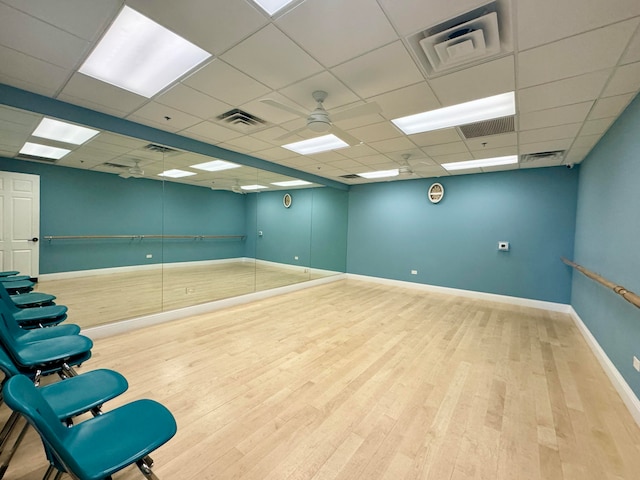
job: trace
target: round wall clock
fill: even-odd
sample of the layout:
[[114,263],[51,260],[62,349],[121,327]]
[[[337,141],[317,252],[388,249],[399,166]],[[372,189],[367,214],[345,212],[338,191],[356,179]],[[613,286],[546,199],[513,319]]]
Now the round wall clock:
[[285,208],[289,208],[291,206],[292,202],[292,198],[290,194],[288,193],[286,193],[283,197],[283,204]]
[[439,203],[442,199],[444,195],[444,187],[439,183],[433,183],[429,188],[428,192],[428,196],[429,200],[433,203]]

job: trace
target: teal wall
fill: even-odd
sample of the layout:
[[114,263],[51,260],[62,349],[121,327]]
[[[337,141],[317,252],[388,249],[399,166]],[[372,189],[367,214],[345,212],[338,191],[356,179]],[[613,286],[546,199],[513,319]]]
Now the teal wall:
[[[640,97],[637,97],[596,146],[581,166],[575,241],[575,262],[636,293],[640,293],[640,212]],[[634,355],[640,358],[640,310],[622,299],[611,291],[575,271],[573,280],[571,304],[634,392],[640,399],[640,374],[632,368],[632,359]]]
[[[560,261],[561,256],[572,257],[573,251],[578,175],[577,170],[558,167],[439,178],[445,189],[445,198],[438,204],[431,204],[427,198],[427,189],[434,180],[413,180],[353,186],[349,195],[348,272],[358,274],[554,302],[569,303],[571,274]],[[510,241],[510,252],[497,251],[497,241]],[[418,270],[418,275],[411,275],[410,270]]]

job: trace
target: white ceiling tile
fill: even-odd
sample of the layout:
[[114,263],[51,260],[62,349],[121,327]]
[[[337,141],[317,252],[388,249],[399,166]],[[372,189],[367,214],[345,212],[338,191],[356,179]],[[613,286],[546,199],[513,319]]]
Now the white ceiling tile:
[[483,0],[457,0],[454,2],[438,2],[419,0],[404,0],[400,2],[396,0],[380,0],[379,2],[390,17],[392,22],[403,36],[412,33],[418,30],[423,30],[427,28],[471,10],[487,2]]
[[449,143],[423,147],[422,150],[430,156],[438,156],[461,153],[469,154],[469,150],[466,144],[461,141]]
[[566,164],[579,163],[583,161],[588,154],[592,148],[578,147],[573,146],[570,150],[565,157],[564,162]]
[[36,58],[11,49],[0,46],[0,65],[2,65],[2,70],[0,73],[0,78],[2,82],[20,88],[51,96],[58,92],[71,73],[71,71]]
[[430,83],[433,90],[444,106],[448,106],[515,90],[514,58],[510,54],[509,56],[457,72],[433,79]]
[[584,121],[593,105],[593,101],[581,103],[531,112],[521,113],[518,118],[520,130],[530,130],[539,128],[550,127],[570,123],[578,123]]
[[591,135],[595,134],[602,135],[608,130],[615,120],[615,117],[611,117],[607,118],[603,118],[591,120],[586,121],[580,131],[580,135]]
[[285,142],[279,140],[275,140],[279,137],[287,133],[287,131],[281,127],[276,126],[264,129],[251,134],[252,137],[272,144],[273,145],[280,145]]
[[220,60],[216,59],[181,82],[186,85],[218,99],[232,106],[237,106],[264,95],[272,90]]
[[127,117],[129,120],[153,126],[160,129],[175,132],[182,130],[201,122],[201,119],[183,112],[159,103],[151,101],[140,108]]
[[202,122],[187,129],[181,132],[181,134],[211,142],[221,142],[242,136],[242,134],[233,130],[224,127],[211,122]]
[[595,146],[602,136],[601,134],[593,134],[591,135],[579,135],[575,140],[572,147],[579,148],[591,148]]
[[257,151],[264,150],[272,146],[268,143],[257,139],[250,136],[244,136],[229,140],[225,143],[233,148],[231,149],[239,148],[246,152],[253,152]]
[[516,146],[518,141],[517,132],[502,134],[474,138],[465,140],[470,150],[486,150],[501,147],[507,147]]
[[610,75],[612,70],[603,70],[571,78],[560,80],[546,84],[522,89],[518,91],[517,100],[518,111],[521,113],[547,109],[597,99]]
[[408,137],[405,136],[396,138],[379,141],[368,142],[369,146],[382,153],[386,153],[402,151],[416,149],[416,146]]
[[519,56],[518,69],[518,81],[519,87],[526,87],[549,82],[615,66],[639,23],[639,19],[634,19],[571,37],[527,51],[521,52]]
[[632,93],[628,94],[609,97],[598,99],[588,116],[589,121],[600,118],[616,117],[626,108],[630,101],[634,98],[635,94]]
[[158,103],[172,107],[183,112],[186,112],[204,120],[216,117],[232,108],[231,106],[199,91],[189,87],[181,83],[178,83],[155,99]]
[[496,172],[503,171],[516,170],[520,168],[521,167],[517,164],[512,164],[508,165],[503,165],[488,167],[484,167],[481,169],[483,173]]
[[[379,114],[372,114],[368,115],[360,115],[350,118],[341,120],[334,122],[336,126],[344,130],[348,130],[373,124],[384,122],[386,119]],[[353,106],[353,107],[364,104],[364,102],[358,102],[358,104]],[[347,110],[352,107],[348,107],[343,110]],[[330,113],[330,117],[333,112],[328,112]],[[336,112],[344,109],[339,109]]]
[[637,92],[640,88],[640,61],[622,66],[616,69],[602,96],[606,97],[628,93]]
[[426,147],[428,146],[461,141],[462,139],[455,128],[448,128],[434,131],[416,134],[410,136],[411,140],[417,145],[421,147]]
[[300,48],[273,25],[269,25],[239,44],[227,51],[221,58],[253,78],[258,78],[264,83],[274,89],[278,89],[286,86],[317,73],[322,70],[322,66]]
[[213,0],[182,0],[178,2],[171,0],[128,0],[129,5],[214,55],[219,55],[237,43],[255,32],[267,23],[267,18],[247,2],[243,1]]
[[324,103],[325,108],[329,110],[356,102],[360,99],[341,82],[337,78],[327,71],[324,71],[318,74],[289,86],[280,90],[281,93],[299,105],[303,106],[309,111],[315,108],[316,103],[311,94],[318,89],[327,92],[327,97]]
[[541,168],[558,166],[562,164],[563,160],[562,158],[553,158],[549,159],[543,159],[530,162],[524,162],[519,164],[519,168],[522,169]]
[[[375,0],[351,0],[347,2],[340,0],[307,0],[277,20],[276,24],[290,37],[326,67],[331,67],[396,40],[396,33]],[[322,21],[328,17],[331,21]]]
[[371,155],[360,157],[356,159],[358,163],[364,166],[371,166],[371,167],[380,165],[388,163],[391,160],[387,156],[380,154],[375,155]]
[[333,73],[351,89],[363,98],[371,97],[406,86],[414,84],[420,81],[424,78],[418,69],[402,43],[398,41],[333,68]]
[[430,156],[434,161],[439,164],[452,162],[467,161],[473,159],[473,156],[468,152],[464,153],[460,153],[441,155],[436,155]]
[[496,148],[491,148],[475,150],[472,150],[471,154],[474,159],[492,158],[513,155],[517,155],[517,146],[513,146],[507,146]]
[[279,147],[275,147],[264,150],[259,151],[254,154],[257,157],[272,161],[278,161],[294,157],[298,154],[296,154],[291,152],[290,150]]
[[394,138],[401,137],[403,134],[392,124],[388,122],[382,122],[375,124],[361,127],[350,130],[349,133],[358,139],[367,143]]
[[518,149],[520,155],[524,154],[533,153],[547,152],[561,150],[567,150],[571,145],[573,139],[563,139],[561,140],[555,140],[525,144],[521,142]]
[[569,124],[532,130],[521,131],[519,135],[520,142],[527,144],[532,143],[569,138],[573,138],[576,136],[582,125],[581,123],[575,123],[573,124]]
[[84,0],[67,0],[63,2],[52,2],[48,0],[4,0],[2,1],[28,14],[75,35],[89,41],[94,40],[100,35],[119,11],[123,2],[119,0],[104,0],[97,2],[88,2]]
[[588,2],[588,8],[583,0],[564,0],[560,2],[556,0],[536,0],[534,1],[519,1],[517,7],[518,19],[517,23],[518,41],[519,48],[523,50],[581,33],[588,30],[640,15],[640,3],[636,0],[613,0]]
[[638,62],[640,61],[640,29],[638,29],[629,44],[626,51],[621,60],[621,64],[624,64]]
[[76,72],[58,95],[58,99],[90,108],[103,112],[113,114],[120,116],[125,116],[138,108],[143,104],[149,100],[146,98],[95,79]]
[[65,68],[74,68],[88,52],[90,45],[87,41],[28,15],[4,4],[0,3],[0,18],[2,18],[2,28],[0,28],[0,44],[31,56]]
[[325,163],[341,161],[347,162],[347,164],[352,161],[344,157],[341,152],[347,149],[345,148],[337,150],[328,151],[306,156],[308,158],[313,160],[318,163]]
[[377,96],[366,99],[375,102],[381,107],[383,116],[389,120],[427,111],[435,109],[441,106],[429,85],[425,82],[422,82]]
[[132,149],[137,149],[143,147],[149,143],[146,141],[135,138],[117,134],[109,132],[102,132],[91,140],[90,139],[89,145],[93,146],[95,143],[113,145],[121,146],[126,147]]
[[373,155],[377,155],[378,152],[369,146],[363,143],[364,144],[356,145],[348,149],[344,149],[340,152],[343,155],[350,158],[359,158]]
[[262,102],[263,99],[269,99],[300,111],[301,113],[305,113],[305,117],[312,109],[308,110],[292,103],[289,99],[277,92],[271,92],[265,96],[258,99],[255,99],[240,106],[241,109],[266,121],[275,124],[284,123],[293,119],[303,118],[290,112]]

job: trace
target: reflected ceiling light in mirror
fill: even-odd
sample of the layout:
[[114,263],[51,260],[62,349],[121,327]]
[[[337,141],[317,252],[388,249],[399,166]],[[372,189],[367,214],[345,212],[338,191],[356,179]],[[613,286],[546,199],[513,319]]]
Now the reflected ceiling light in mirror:
[[93,51],[80,68],[79,72],[105,82],[146,97],[151,97],[207,59],[211,57],[209,53],[129,7],[125,5],[121,12]]
[[307,185],[311,185],[311,182],[300,180],[293,180],[289,181],[273,182],[271,184],[276,186],[285,187],[302,186]]
[[49,118],[43,118],[38,126],[32,134],[32,136],[49,139],[57,141],[77,145],[81,145],[101,132],[92,129]]
[[339,138],[332,134],[284,145],[282,147],[302,155],[307,155],[320,152],[348,147],[349,145]]
[[404,117],[392,120],[395,125],[407,135],[463,125],[498,118],[515,115],[515,92],[508,92],[498,95],[484,98],[464,103]]
[[357,174],[358,176],[369,179],[381,178],[399,176],[399,169],[390,169],[392,170],[376,171],[361,173]]
[[441,164],[442,167],[449,171],[496,166],[509,165],[518,163],[518,155],[510,155],[512,156],[507,156],[474,160]]
[[208,162],[192,165],[189,167],[201,170],[213,172],[214,171],[219,171],[242,167],[239,165],[234,163],[221,160],[216,160]]
[[295,0],[253,0],[257,5],[270,15],[272,16],[287,5],[293,2]]
[[258,184],[253,184],[255,185],[245,185],[241,186],[241,189],[244,190],[248,191],[255,190],[265,189],[269,188],[267,186],[263,186]]
[[57,160],[63,157],[72,150],[67,149],[49,146],[30,142],[26,142],[20,150],[19,153],[25,155],[36,157],[53,159]]
[[171,178],[178,178],[196,175],[196,173],[186,171],[177,169],[169,169],[157,175],[160,176]]

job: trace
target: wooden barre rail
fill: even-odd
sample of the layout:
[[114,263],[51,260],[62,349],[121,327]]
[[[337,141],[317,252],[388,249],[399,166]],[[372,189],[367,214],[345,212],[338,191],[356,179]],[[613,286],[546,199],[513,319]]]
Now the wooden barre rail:
[[44,236],[43,238],[48,241],[57,240],[93,239],[132,239],[130,240],[139,239],[178,239],[228,239],[235,238],[244,239],[246,235],[80,235],[76,236],[70,235],[72,236]]
[[589,278],[599,283],[612,290],[630,303],[639,308],[640,308],[640,296],[632,292],[621,286],[616,284],[593,272],[561,256],[561,260],[566,264],[576,269]]

